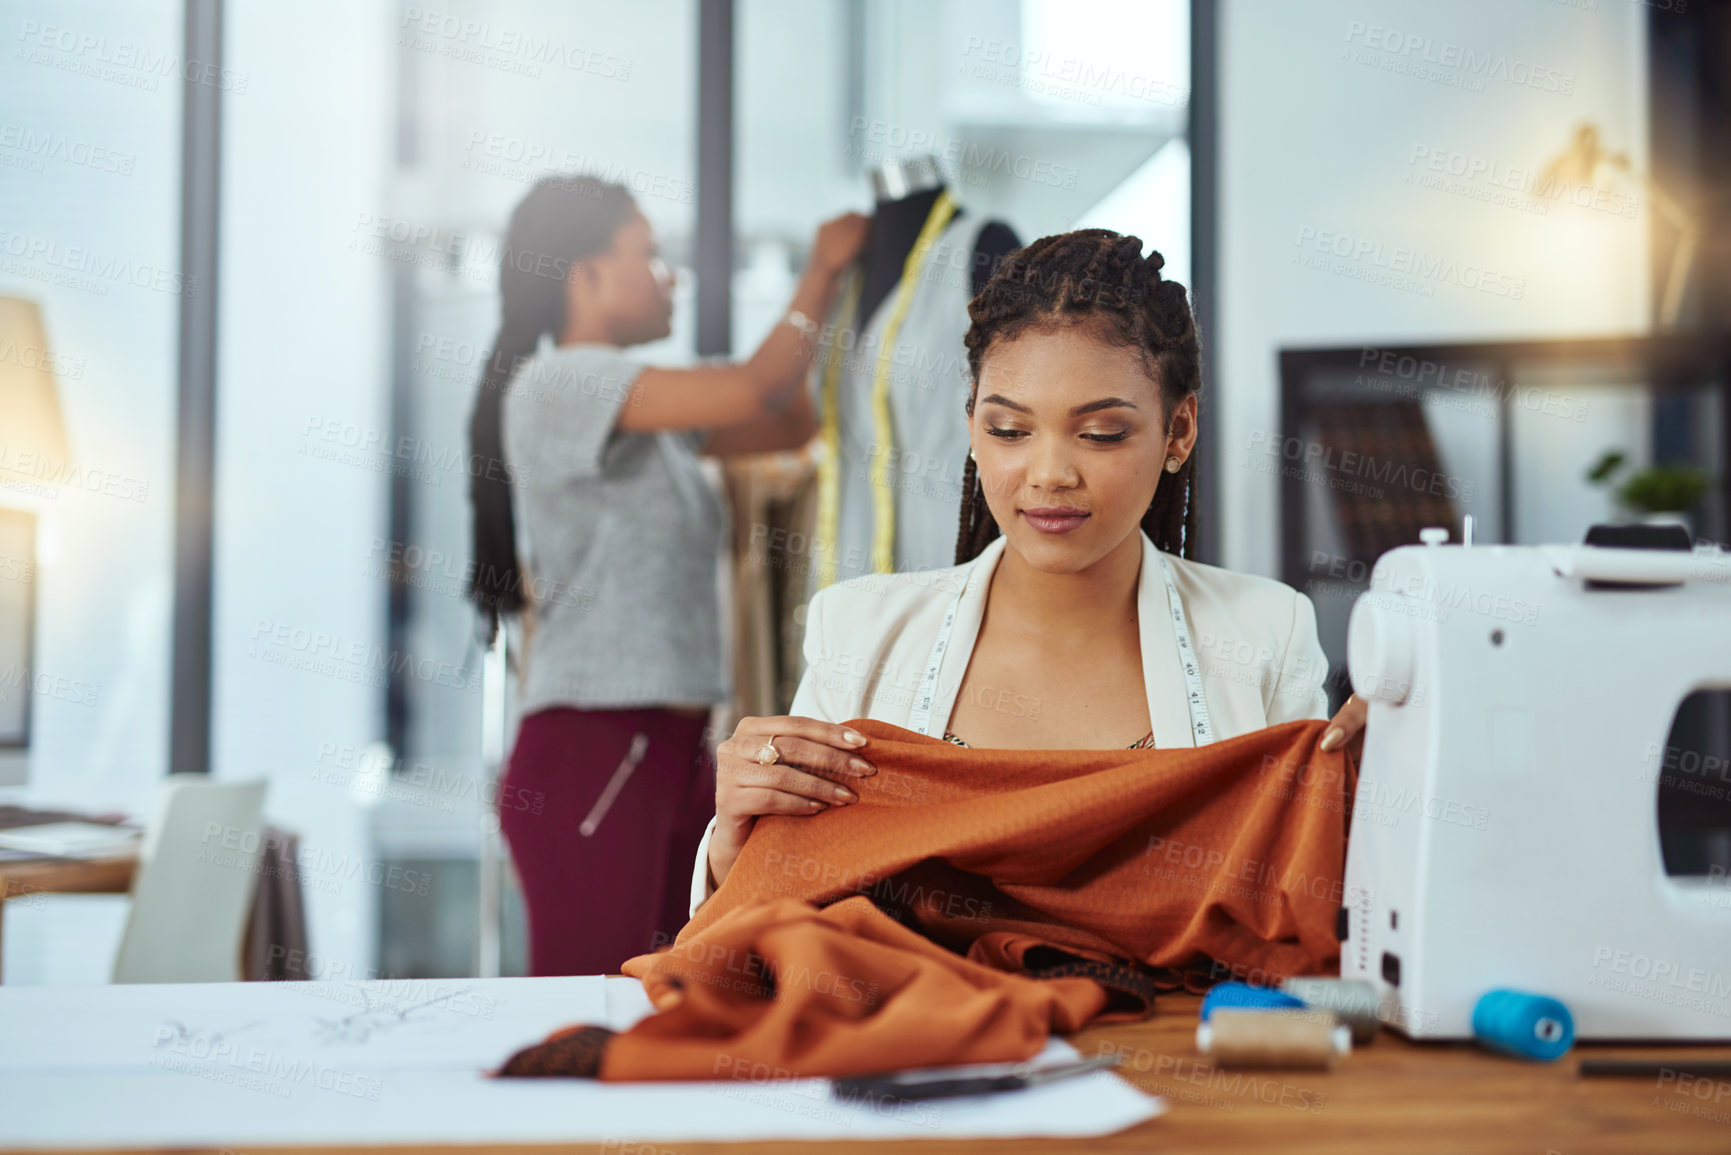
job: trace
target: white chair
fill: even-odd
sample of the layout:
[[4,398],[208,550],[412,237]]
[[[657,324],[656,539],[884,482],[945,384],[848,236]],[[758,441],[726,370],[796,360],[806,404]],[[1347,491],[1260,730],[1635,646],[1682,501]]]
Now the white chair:
[[131,904],[114,968],[115,983],[241,981],[243,938],[258,882],[258,871],[264,847],[262,811],[267,781],[217,782],[176,774],[166,784],[155,820],[147,826],[131,891]]

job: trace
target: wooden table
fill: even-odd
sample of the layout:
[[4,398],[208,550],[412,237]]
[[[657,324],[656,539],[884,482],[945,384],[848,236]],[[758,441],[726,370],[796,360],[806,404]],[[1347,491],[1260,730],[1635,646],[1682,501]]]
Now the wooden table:
[[[1334,1072],[1226,1070],[1212,1067],[1194,1051],[1197,996],[1163,995],[1155,1018],[1140,1023],[1089,1029],[1070,1040],[1086,1055],[1112,1048],[1125,1058],[1119,1072],[1140,1089],[1168,1098],[1168,1114],[1115,1135],[1094,1139],[870,1142],[633,1143],[431,1148],[440,1154],[575,1151],[638,1155],[878,1155],[1062,1155],[1087,1152],[1201,1152],[1390,1153],[1529,1152],[1533,1155],[1607,1153],[1722,1154],[1731,1150],[1731,1081],[1701,1084],[1673,1079],[1578,1077],[1581,1056],[1731,1059],[1731,1047],[1584,1045],[1554,1065],[1499,1058],[1468,1043],[1414,1044],[1385,1030],[1369,1047],[1357,1048]],[[248,1144],[247,1155],[400,1155],[429,1148],[390,1147],[269,1148]]]
[[41,859],[0,861],[0,945],[3,945],[5,900],[27,900],[30,895],[46,893],[128,893],[137,865],[136,855],[102,859]]

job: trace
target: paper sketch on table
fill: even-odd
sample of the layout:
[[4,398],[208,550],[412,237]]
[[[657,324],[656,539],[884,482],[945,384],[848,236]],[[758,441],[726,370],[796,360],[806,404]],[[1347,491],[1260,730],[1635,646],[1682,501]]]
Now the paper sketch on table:
[[345,1069],[478,1071],[492,1068],[518,1049],[571,1022],[593,1022],[621,1026],[599,975],[553,979],[399,979],[305,982],[109,985],[104,987],[0,988],[0,1083],[14,1072],[129,1068],[161,1061],[159,1056],[268,1056],[270,1061],[338,1063]]
[[209,1044],[219,1044],[234,1036],[263,1024],[264,1020],[256,1020],[243,1026],[217,1031],[204,1030],[192,1028],[177,1020],[166,1020],[158,1034],[158,1045],[173,1043],[187,1044],[197,1040],[202,1040]]
[[[447,1009],[455,998],[473,992],[467,987],[429,995],[405,1004],[383,992],[362,984],[348,984],[347,988],[363,1003],[363,1009],[337,1018],[315,1014],[304,1024],[278,1023],[276,1033],[279,1042],[301,1036],[303,1029],[305,1040],[326,1046],[346,1044],[362,1045],[382,1035],[407,1027],[428,1028],[447,1034],[454,1020],[434,1012]],[[206,1046],[216,1046],[247,1030],[264,1025],[266,1020],[259,1019],[240,1027],[230,1027],[219,1030],[190,1026],[179,1020],[166,1020],[157,1036],[158,1046],[190,1043],[195,1040]]]
[[[243,1150],[249,1145],[432,1145],[715,1140],[1014,1137],[1106,1134],[1159,1114],[1166,1106],[1104,1071],[1000,1096],[951,1100],[923,1114],[880,1112],[833,1101],[823,1080],[765,1087],[751,1082],[610,1084],[578,1079],[488,1079],[482,1073],[522,1046],[572,1022],[606,1023],[621,1030],[651,1011],[636,980],[584,976],[567,978],[128,985],[0,990],[0,1147],[146,1149],[194,1146]],[[1041,1060],[1074,1059],[1075,1049],[1054,1038]],[[255,1074],[296,1094],[261,1094],[244,1076]],[[318,1096],[311,1111],[301,1088]]]
[[404,1006],[393,1006],[390,1001],[381,999],[375,1005],[375,992],[361,986],[358,990],[359,997],[368,1004],[365,1009],[338,1019],[318,1018],[314,1038],[321,1043],[365,1043],[375,1036],[406,1025],[431,1024],[439,1018],[427,1012],[411,1020],[415,1013],[447,1008],[454,997],[468,992],[467,988],[428,997]]

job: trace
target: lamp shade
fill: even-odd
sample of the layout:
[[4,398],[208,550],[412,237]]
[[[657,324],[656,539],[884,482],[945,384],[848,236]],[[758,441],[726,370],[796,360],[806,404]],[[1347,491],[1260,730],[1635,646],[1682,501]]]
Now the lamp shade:
[[57,482],[66,472],[68,448],[41,311],[35,300],[0,295],[0,481]]

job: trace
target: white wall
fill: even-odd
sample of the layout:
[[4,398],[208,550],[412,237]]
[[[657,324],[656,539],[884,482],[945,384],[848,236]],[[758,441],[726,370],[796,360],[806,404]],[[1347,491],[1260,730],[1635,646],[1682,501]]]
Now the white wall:
[[[1221,461],[1222,561],[1228,567],[1269,575],[1278,571],[1277,498],[1274,476],[1247,467],[1253,435],[1278,430],[1278,352],[1282,347],[1381,345],[1406,342],[1530,338],[1641,331],[1648,320],[1647,213],[1626,217],[1561,203],[1542,215],[1523,202],[1497,203],[1491,179],[1477,178],[1447,192],[1417,184],[1429,155],[1497,165],[1496,179],[1521,180],[1511,169],[1538,170],[1567,145],[1578,122],[1596,122],[1609,149],[1627,151],[1640,169],[1646,156],[1645,7],[1606,0],[1594,10],[1540,0],[1460,0],[1446,4],[1401,0],[1224,0],[1221,18],[1220,257],[1213,388]],[[1359,280],[1378,271],[1373,254],[1337,260],[1338,273],[1297,263],[1319,257],[1323,233],[1378,246],[1385,261],[1401,246],[1445,263],[1495,270],[1503,296],[1444,280],[1426,290]],[[1540,430],[1536,435],[1573,446],[1560,460],[1539,452],[1534,458],[1567,473],[1599,435],[1627,437],[1627,406],[1597,405],[1600,427]],[[1426,62],[1488,57],[1494,76]],[[1444,446],[1468,471],[1477,471],[1472,447]],[[1500,77],[1537,78],[1537,88]]]

